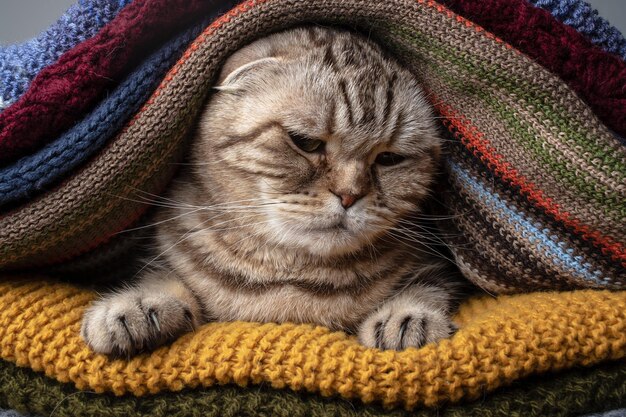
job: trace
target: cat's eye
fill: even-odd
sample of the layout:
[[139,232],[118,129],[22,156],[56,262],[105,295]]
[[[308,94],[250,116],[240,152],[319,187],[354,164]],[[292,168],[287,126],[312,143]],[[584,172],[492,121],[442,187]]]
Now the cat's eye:
[[396,165],[402,162],[406,159],[404,156],[400,155],[390,152],[383,152],[378,154],[375,160],[375,163],[384,166],[391,166]]
[[289,132],[290,139],[298,148],[308,153],[319,152],[323,150],[325,143],[321,140],[309,138],[295,133]]

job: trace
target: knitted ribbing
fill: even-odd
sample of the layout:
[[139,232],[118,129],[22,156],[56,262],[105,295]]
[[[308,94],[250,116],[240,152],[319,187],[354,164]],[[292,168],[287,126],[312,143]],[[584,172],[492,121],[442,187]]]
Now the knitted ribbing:
[[589,38],[595,44],[607,51],[618,55],[626,60],[626,41],[618,29],[610,25],[608,21],[601,17],[595,9],[585,1],[581,0],[528,0],[537,7],[547,10],[554,16],[562,22],[572,27]]
[[536,8],[524,0],[440,0],[440,2],[462,16],[466,16],[472,21],[515,47],[552,72],[559,75],[571,87],[592,107],[596,115],[608,126],[621,135],[626,135],[626,62],[616,55],[608,54],[593,44],[573,28],[562,24],[550,15],[548,11]]
[[68,128],[91,107],[137,63],[141,61],[154,46],[163,42],[175,33],[207,13],[216,11],[225,6],[219,2],[198,0],[136,0],[123,9],[112,21],[93,37],[81,43],[60,57],[57,62],[43,69],[32,83],[28,91],[15,103],[0,113],[0,164],[13,160],[51,140],[64,129]]
[[255,386],[245,388],[229,385],[200,389],[186,389],[179,392],[167,392],[139,397],[127,396],[117,397],[108,393],[98,394],[78,391],[69,384],[62,384],[25,368],[19,368],[7,362],[0,361],[0,406],[13,407],[47,416],[54,410],[54,417],[160,417],[243,417],[250,416],[295,417],[546,417],[580,417],[581,414],[620,406],[626,397],[626,388],[623,382],[626,377],[626,363],[613,363],[524,379],[473,402],[468,402],[456,405],[444,405],[435,409],[397,410],[385,410],[378,406],[364,405],[357,401],[349,402],[340,398],[324,398],[318,395]]
[[117,14],[131,0],[82,0],[71,6],[52,26],[35,38],[21,44],[0,47],[0,111],[14,102],[25,92],[31,82],[42,69],[56,61],[62,54],[81,42],[93,36]]
[[86,117],[54,141],[48,144],[34,154],[19,159],[15,164],[0,168],[0,206],[22,199],[31,198],[43,190],[48,190],[52,184],[70,173],[103,146],[146,101],[160,82],[167,71],[171,68],[187,46],[207,26],[206,20],[173,39],[148,58],[131,74]]
[[2,359],[43,372],[61,382],[72,382],[78,389],[137,395],[194,387],[233,383],[243,386],[251,384],[269,384],[274,388],[303,390],[328,396],[336,395],[410,409],[422,405],[430,406],[446,401],[457,402],[463,399],[474,399],[528,375],[560,370],[581,365],[585,366],[626,357],[626,292],[588,291],[546,293],[473,299],[462,305],[456,320],[461,328],[454,336],[439,343],[400,352],[364,348],[353,336],[311,325],[243,323],[210,323],[151,353],[137,356],[127,361],[115,360],[93,353],[79,336],[81,318],[84,310],[96,294],[68,285],[41,281],[0,283],[0,355]]

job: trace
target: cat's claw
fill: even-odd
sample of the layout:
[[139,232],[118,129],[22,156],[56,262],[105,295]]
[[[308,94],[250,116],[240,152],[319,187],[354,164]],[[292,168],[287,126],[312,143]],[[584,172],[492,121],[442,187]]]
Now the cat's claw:
[[82,337],[93,350],[99,353],[117,356],[130,356],[144,350],[150,350],[194,328],[194,322],[190,307],[183,302],[173,297],[167,296],[158,296],[142,297],[140,293],[117,293],[96,302],[86,311],[83,319],[81,331]]
[[149,309],[149,316],[152,322],[152,323],[158,332],[162,331],[161,330],[157,315],[155,311],[151,309],[150,311]]
[[366,346],[381,349],[403,350],[409,347],[420,347],[428,343],[436,342],[441,339],[451,336],[457,329],[456,325],[452,322],[446,314],[437,310],[430,309],[422,305],[408,305],[404,303],[396,303],[390,301],[368,317],[359,327],[358,336],[360,342]]

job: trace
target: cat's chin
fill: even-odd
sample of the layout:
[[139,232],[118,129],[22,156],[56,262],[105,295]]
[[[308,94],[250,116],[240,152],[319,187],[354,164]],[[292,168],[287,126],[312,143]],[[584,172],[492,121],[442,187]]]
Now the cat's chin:
[[338,232],[321,232],[319,235],[310,237],[310,242],[305,241],[309,239],[304,239],[303,245],[311,254],[323,257],[335,257],[357,252],[363,247],[360,241],[354,237],[350,238],[342,239],[343,235]]
[[324,257],[331,257],[344,255],[357,252],[364,246],[363,239],[355,233],[344,226],[336,226],[327,228],[312,228],[305,231],[300,231],[293,234],[290,238],[285,240],[285,244],[288,240],[290,248],[297,247],[305,250],[313,255]]

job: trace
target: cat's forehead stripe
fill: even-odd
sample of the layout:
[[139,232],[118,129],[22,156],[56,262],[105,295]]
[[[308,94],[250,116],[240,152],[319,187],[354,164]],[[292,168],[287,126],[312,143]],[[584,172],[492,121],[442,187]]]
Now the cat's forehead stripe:
[[343,78],[339,83],[339,87],[347,115],[349,124],[352,128],[354,125],[354,116],[352,108],[352,103],[348,95],[347,87],[346,82]]
[[337,61],[333,52],[333,46],[332,44],[328,44],[325,49],[324,52],[323,59],[323,63],[327,65],[331,70],[335,72],[339,70],[339,65],[338,67]]
[[391,76],[388,80],[386,95],[386,100],[384,108],[383,116],[382,120],[388,120],[392,107],[394,96],[394,90],[395,84],[397,80],[397,73],[393,72]]
[[335,134],[336,129],[337,117],[336,113],[337,111],[337,105],[334,99],[329,102],[328,110],[326,117],[326,123],[325,134],[329,137]]

